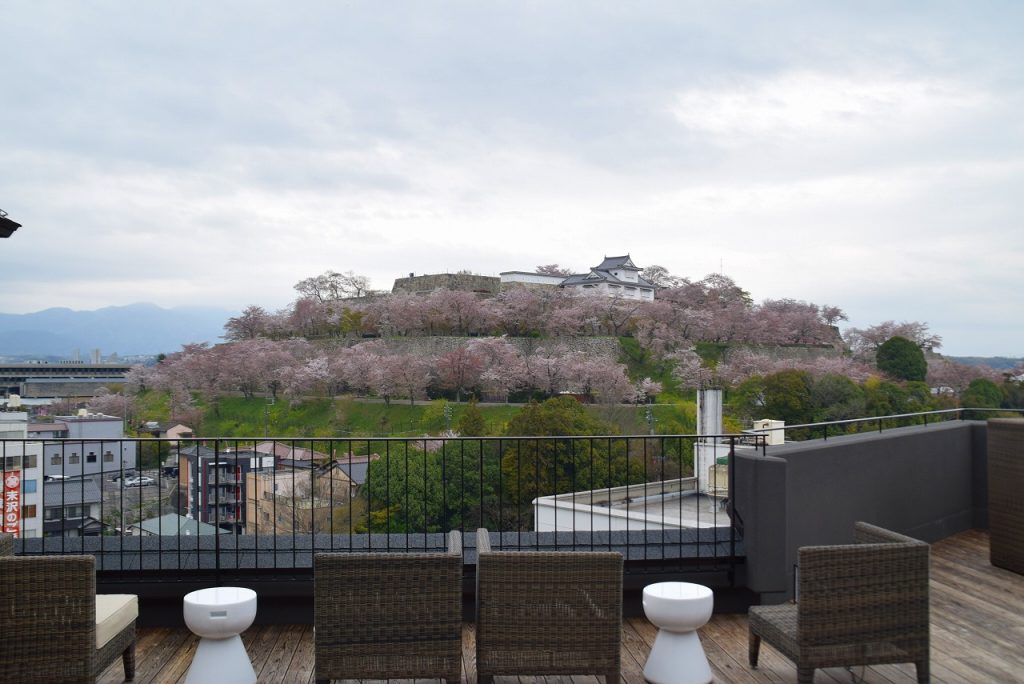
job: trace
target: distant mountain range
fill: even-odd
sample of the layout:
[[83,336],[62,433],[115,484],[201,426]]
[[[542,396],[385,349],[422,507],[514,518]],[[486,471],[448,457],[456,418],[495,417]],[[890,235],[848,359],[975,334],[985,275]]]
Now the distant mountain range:
[[71,358],[77,350],[83,360],[88,360],[91,351],[98,348],[105,357],[114,352],[121,356],[177,352],[183,344],[195,342],[217,342],[223,334],[224,323],[237,312],[222,309],[195,307],[162,308],[153,304],[140,303],[124,306],[113,306],[90,311],[76,311],[66,308],[53,308],[26,314],[0,314],[0,355]]
[[948,359],[958,363],[970,366],[975,366],[984,365],[998,370],[1015,368],[1019,363],[1024,362],[1024,359],[1005,357],[979,357],[969,356],[963,357],[949,356]]

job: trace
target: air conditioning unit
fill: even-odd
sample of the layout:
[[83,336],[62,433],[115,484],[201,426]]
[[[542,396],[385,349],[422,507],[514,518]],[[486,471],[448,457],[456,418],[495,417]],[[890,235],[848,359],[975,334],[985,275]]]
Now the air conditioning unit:
[[753,432],[762,432],[766,437],[766,444],[770,446],[784,444],[785,439],[784,432],[785,421],[766,419],[755,420],[753,424]]

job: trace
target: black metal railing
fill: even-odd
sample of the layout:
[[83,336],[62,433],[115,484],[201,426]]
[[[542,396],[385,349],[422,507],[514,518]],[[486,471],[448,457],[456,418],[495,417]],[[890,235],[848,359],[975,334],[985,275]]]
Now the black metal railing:
[[[0,440],[5,474],[19,472],[18,505],[24,507],[17,527],[26,553],[93,553],[101,571],[141,580],[170,572],[263,570],[281,572],[309,568],[314,551],[401,551],[440,548],[449,528],[469,533],[481,526],[500,533],[496,547],[521,550],[620,550],[628,561],[654,567],[665,563],[718,571],[742,555],[742,543],[727,507],[729,459],[739,449],[763,449],[764,437],[675,435],[467,438],[224,439]],[[694,462],[697,442],[708,455]]]
[[837,420],[759,428],[746,431],[747,434],[758,434],[768,436],[780,432],[784,435],[808,439],[835,437],[866,432],[882,432],[886,429],[919,425],[924,425],[951,420],[972,420],[991,415],[1024,415],[1024,409],[992,408],[956,408]]
[[[647,569],[672,566],[697,571],[731,569],[744,554],[741,526],[728,503],[735,473],[730,460],[740,448],[764,454],[771,428],[744,435],[598,436],[462,438],[220,439],[0,439],[0,460],[5,488],[5,527],[23,537],[19,548],[26,553],[92,553],[101,572],[143,581],[175,573],[256,571],[281,573],[309,569],[315,551],[403,551],[441,548],[449,528],[469,533],[479,526],[498,532],[497,547],[520,550],[620,550],[629,563]],[[823,438],[853,431],[932,423],[982,414],[986,409],[954,409],[781,427]],[[473,534],[467,534],[467,562],[474,560]],[[695,447],[700,441],[707,455],[695,463]]]

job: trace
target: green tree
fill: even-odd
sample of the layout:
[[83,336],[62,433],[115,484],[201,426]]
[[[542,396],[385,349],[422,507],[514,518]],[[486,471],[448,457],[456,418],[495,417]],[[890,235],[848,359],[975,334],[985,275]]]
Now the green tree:
[[366,482],[362,489],[369,508],[369,525],[372,532],[410,533],[421,532],[441,532],[457,528],[489,527],[495,529],[506,529],[516,511],[502,500],[503,485],[497,443],[486,441],[445,442],[438,448],[428,451],[409,443],[397,446],[369,464]]
[[1008,378],[1003,384],[1001,388],[1003,395],[1002,407],[1007,408],[1024,408],[1024,382],[1016,381]]
[[[998,385],[987,378],[977,378],[972,380],[962,394],[960,400],[961,406],[965,408],[999,408],[1003,400],[1003,394]],[[969,419],[982,420],[990,417],[991,412],[977,412],[967,411],[963,416]]]
[[764,382],[764,417],[784,421],[788,424],[798,424],[813,421],[813,410],[811,396],[812,377],[805,371],[792,369],[778,372],[765,377]]
[[613,426],[590,415],[578,401],[569,397],[556,397],[540,403],[531,402],[512,418],[506,430],[506,435],[543,437],[539,439],[520,441],[504,446],[502,457],[502,472],[507,493],[518,506],[521,520],[529,517],[531,500],[539,496],[623,485],[643,481],[645,469],[642,449],[631,450],[625,439],[610,437],[599,439],[578,439],[588,435],[613,435],[616,430]]
[[921,347],[909,339],[895,335],[879,346],[876,355],[876,365],[878,369],[890,376],[904,381],[924,381],[927,374],[927,362]]
[[466,437],[479,436],[483,436],[487,434],[487,425],[482,413],[479,408],[475,397],[471,399],[459,418],[456,425],[456,431],[462,436]]
[[[910,383],[902,384],[885,381],[875,378],[870,378],[864,385],[867,415],[872,416],[881,416],[908,413],[925,409],[920,403],[921,387],[923,383]],[[891,425],[906,424],[905,423],[891,423]],[[920,422],[911,419],[910,423]]]
[[811,391],[811,401],[814,413],[813,418],[814,422],[833,421],[864,417],[866,408],[866,400],[864,390],[846,376],[835,374],[829,374],[813,380]]
[[745,420],[752,420],[765,417],[765,378],[757,374],[744,380],[734,389],[729,394],[729,403],[736,415]]
[[560,396],[541,402],[531,401],[511,419],[504,433],[510,436],[562,436],[612,434],[614,427],[594,417],[574,397]]

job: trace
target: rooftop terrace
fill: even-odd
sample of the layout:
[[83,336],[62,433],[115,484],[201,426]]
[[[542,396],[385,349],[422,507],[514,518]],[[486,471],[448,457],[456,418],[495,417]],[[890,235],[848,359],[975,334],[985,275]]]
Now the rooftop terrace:
[[[1024,651],[1020,647],[1024,632],[1024,577],[989,565],[987,532],[973,529],[939,541],[932,546],[931,607],[932,681],[944,684],[980,684],[1019,681],[1024,670]],[[761,666],[753,671],[747,664],[747,622],[744,614],[715,614],[710,623],[699,631],[717,683],[740,684],[797,682],[794,665],[769,647],[762,647]],[[275,624],[254,626],[242,635],[260,682],[281,683],[312,682],[314,658],[311,624]],[[138,644],[136,682],[169,684],[183,682],[198,640],[184,628],[142,628]],[[623,679],[626,684],[643,684],[642,668],[655,636],[655,628],[642,617],[625,620],[622,645]],[[817,671],[815,682],[833,684],[855,681],[882,684],[911,684],[916,681],[912,664],[854,668],[853,675],[841,667]],[[463,632],[463,682],[475,682],[473,626],[466,622]],[[596,677],[498,678],[498,684],[529,683],[546,680],[551,684],[599,684]],[[98,681],[106,684],[123,681],[120,661],[104,672]]]

